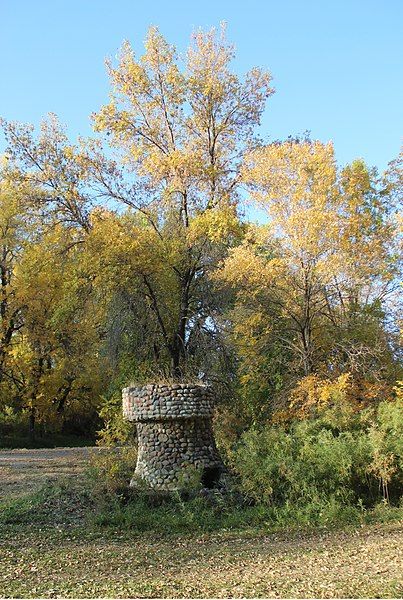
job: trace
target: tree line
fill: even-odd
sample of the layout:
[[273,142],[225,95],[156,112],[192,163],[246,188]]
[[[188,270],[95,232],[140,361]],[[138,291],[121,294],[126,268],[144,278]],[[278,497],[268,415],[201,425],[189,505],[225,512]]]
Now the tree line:
[[[37,133],[33,126],[1,121],[7,142],[0,173],[0,408],[2,424],[16,422],[34,433],[39,424],[44,432],[69,427],[83,432],[99,426],[98,410],[128,382],[167,379],[204,379],[215,385],[222,406],[221,421],[236,430],[258,422],[285,422],[309,417],[320,407],[341,398],[355,411],[395,397],[397,381],[401,376],[399,353],[398,278],[399,274],[398,211],[402,180],[401,156],[393,160],[382,175],[359,159],[340,168],[332,144],[310,139],[306,134],[279,141],[264,141],[257,136],[261,117],[272,92],[270,73],[256,67],[241,78],[230,67],[235,53],[222,31],[195,32],[186,56],[181,58],[155,27],[149,30],[143,56],[137,58],[128,42],[123,45],[116,64],[107,63],[111,84],[110,101],[92,116],[96,136],[71,143],[55,115],[48,116]],[[245,220],[245,206],[252,204],[265,212],[264,224]]]

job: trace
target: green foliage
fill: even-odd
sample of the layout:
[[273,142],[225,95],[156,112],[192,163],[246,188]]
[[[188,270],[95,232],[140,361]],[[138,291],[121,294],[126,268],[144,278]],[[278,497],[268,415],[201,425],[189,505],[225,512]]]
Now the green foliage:
[[369,429],[368,436],[371,448],[371,454],[372,458],[369,471],[377,478],[385,501],[396,500],[398,494],[402,492],[403,488],[403,400],[401,399],[393,403],[385,402],[380,404],[378,409],[376,421]]
[[7,405],[2,406],[4,407],[0,407],[0,433],[1,437],[9,435],[18,431],[23,433],[26,426],[27,420],[27,416],[24,411],[17,411],[14,407]]
[[291,505],[304,507],[325,502],[334,502],[346,505],[360,503],[370,505],[382,499],[398,502],[402,487],[402,452],[403,434],[400,403],[384,403],[380,405],[372,425],[367,429],[338,432],[326,427],[320,419],[293,423],[288,430],[280,426],[267,426],[246,431],[231,456],[232,464],[240,479],[242,490],[255,502],[275,506]]
[[122,408],[122,403],[121,392],[112,394],[110,397],[101,397],[101,407],[99,411],[99,415],[103,422],[103,428],[97,432],[98,438],[97,445],[111,447],[117,445],[121,446],[134,443],[134,425],[123,419]]
[[100,449],[99,451],[94,451],[91,455],[87,473],[88,483],[92,491],[93,496],[101,503],[107,502],[111,494],[118,494],[127,489],[135,468],[137,455],[137,448],[130,446],[125,447]]
[[[216,494],[210,497],[195,496],[188,498],[180,494],[150,494],[138,489],[130,493],[125,489],[106,490],[104,485],[99,486],[91,476],[82,481],[61,480],[47,484],[36,492],[19,498],[13,498],[0,503],[0,525],[79,527],[95,533],[106,529],[117,532],[155,533],[165,536],[197,534],[219,531],[225,532],[236,531],[264,532],[282,530],[310,529],[319,527],[326,528],[367,523],[394,521],[402,518],[402,508],[390,506],[382,502],[369,509],[356,505],[343,503],[335,497],[296,504],[272,505],[258,503],[252,504],[240,501],[239,497]],[[103,477],[103,473],[98,470],[98,476]]]
[[149,531],[172,535],[187,532],[207,532],[220,530],[255,529],[274,529],[337,525],[360,522],[369,515],[362,506],[343,503],[334,497],[314,500],[296,504],[286,502],[282,505],[270,505],[263,502],[261,497],[258,502],[252,504],[235,488],[230,487],[223,491],[218,489],[204,496],[197,485],[197,480],[190,482],[187,478],[180,490],[171,493],[154,491],[141,487],[140,483],[133,489],[127,489],[127,483],[131,473],[129,462],[123,470],[118,455],[110,454],[107,458],[99,456],[99,462],[88,481],[94,506],[87,516],[90,522],[97,527],[108,527],[121,530],[131,529],[139,533]]

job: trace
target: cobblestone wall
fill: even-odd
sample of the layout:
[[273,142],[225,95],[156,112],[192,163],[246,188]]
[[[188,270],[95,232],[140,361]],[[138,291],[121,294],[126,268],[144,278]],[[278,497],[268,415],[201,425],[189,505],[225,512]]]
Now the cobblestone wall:
[[201,472],[205,485],[212,485],[222,470],[222,463],[215,444],[211,423],[214,404],[213,393],[209,387],[201,384],[173,384],[163,385],[132,386],[123,389],[123,413],[125,418],[136,423],[138,438],[138,455],[136,469],[131,484],[136,486],[136,480],[141,479],[151,488],[161,490],[175,490],[183,483],[190,472],[189,467],[194,467]]

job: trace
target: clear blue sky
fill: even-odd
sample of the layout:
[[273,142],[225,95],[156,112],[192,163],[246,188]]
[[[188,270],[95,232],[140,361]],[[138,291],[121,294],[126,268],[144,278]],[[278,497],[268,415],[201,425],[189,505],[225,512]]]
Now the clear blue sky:
[[104,57],[115,55],[124,38],[129,39],[139,54],[149,24],[158,25],[165,36],[181,50],[186,47],[192,30],[199,26],[207,28],[224,20],[228,23],[228,38],[236,44],[237,58],[233,67],[241,73],[256,65],[269,68],[273,75],[276,94],[269,101],[261,133],[280,139],[309,129],[315,138],[334,141],[337,157],[342,165],[358,156],[382,170],[398,153],[402,138],[403,80],[402,64],[403,36],[403,0],[190,0],[186,1],[174,0],[0,0],[0,80],[1,84],[0,115],[8,119],[38,124],[43,116],[52,110],[67,124],[70,136],[91,134],[89,115],[107,101],[108,82],[104,67]]

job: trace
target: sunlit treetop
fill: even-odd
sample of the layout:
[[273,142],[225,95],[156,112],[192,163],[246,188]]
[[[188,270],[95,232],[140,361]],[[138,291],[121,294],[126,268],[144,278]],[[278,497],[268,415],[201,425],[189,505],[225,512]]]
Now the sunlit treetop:
[[253,133],[264,109],[266,100],[273,92],[270,86],[270,74],[259,69],[252,69],[243,80],[231,71],[234,48],[226,41],[224,28],[207,32],[196,31],[184,60],[179,59],[175,48],[167,43],[156,27],[149,30],[145,43],[145,54],[137,59],[128,41],[123,44],[117,66],[107,63],[112,85],[111,100],[94,117],[95,129],[108,133],[114,146],[121,150],[125,161],[141,180],[148,191],[162,193],[167,204],[181,205],[184,222],[189,216],[189,210],[208,208],[228,199],[234,191],[238,180],[240,160],[246,148],[253,144]]

